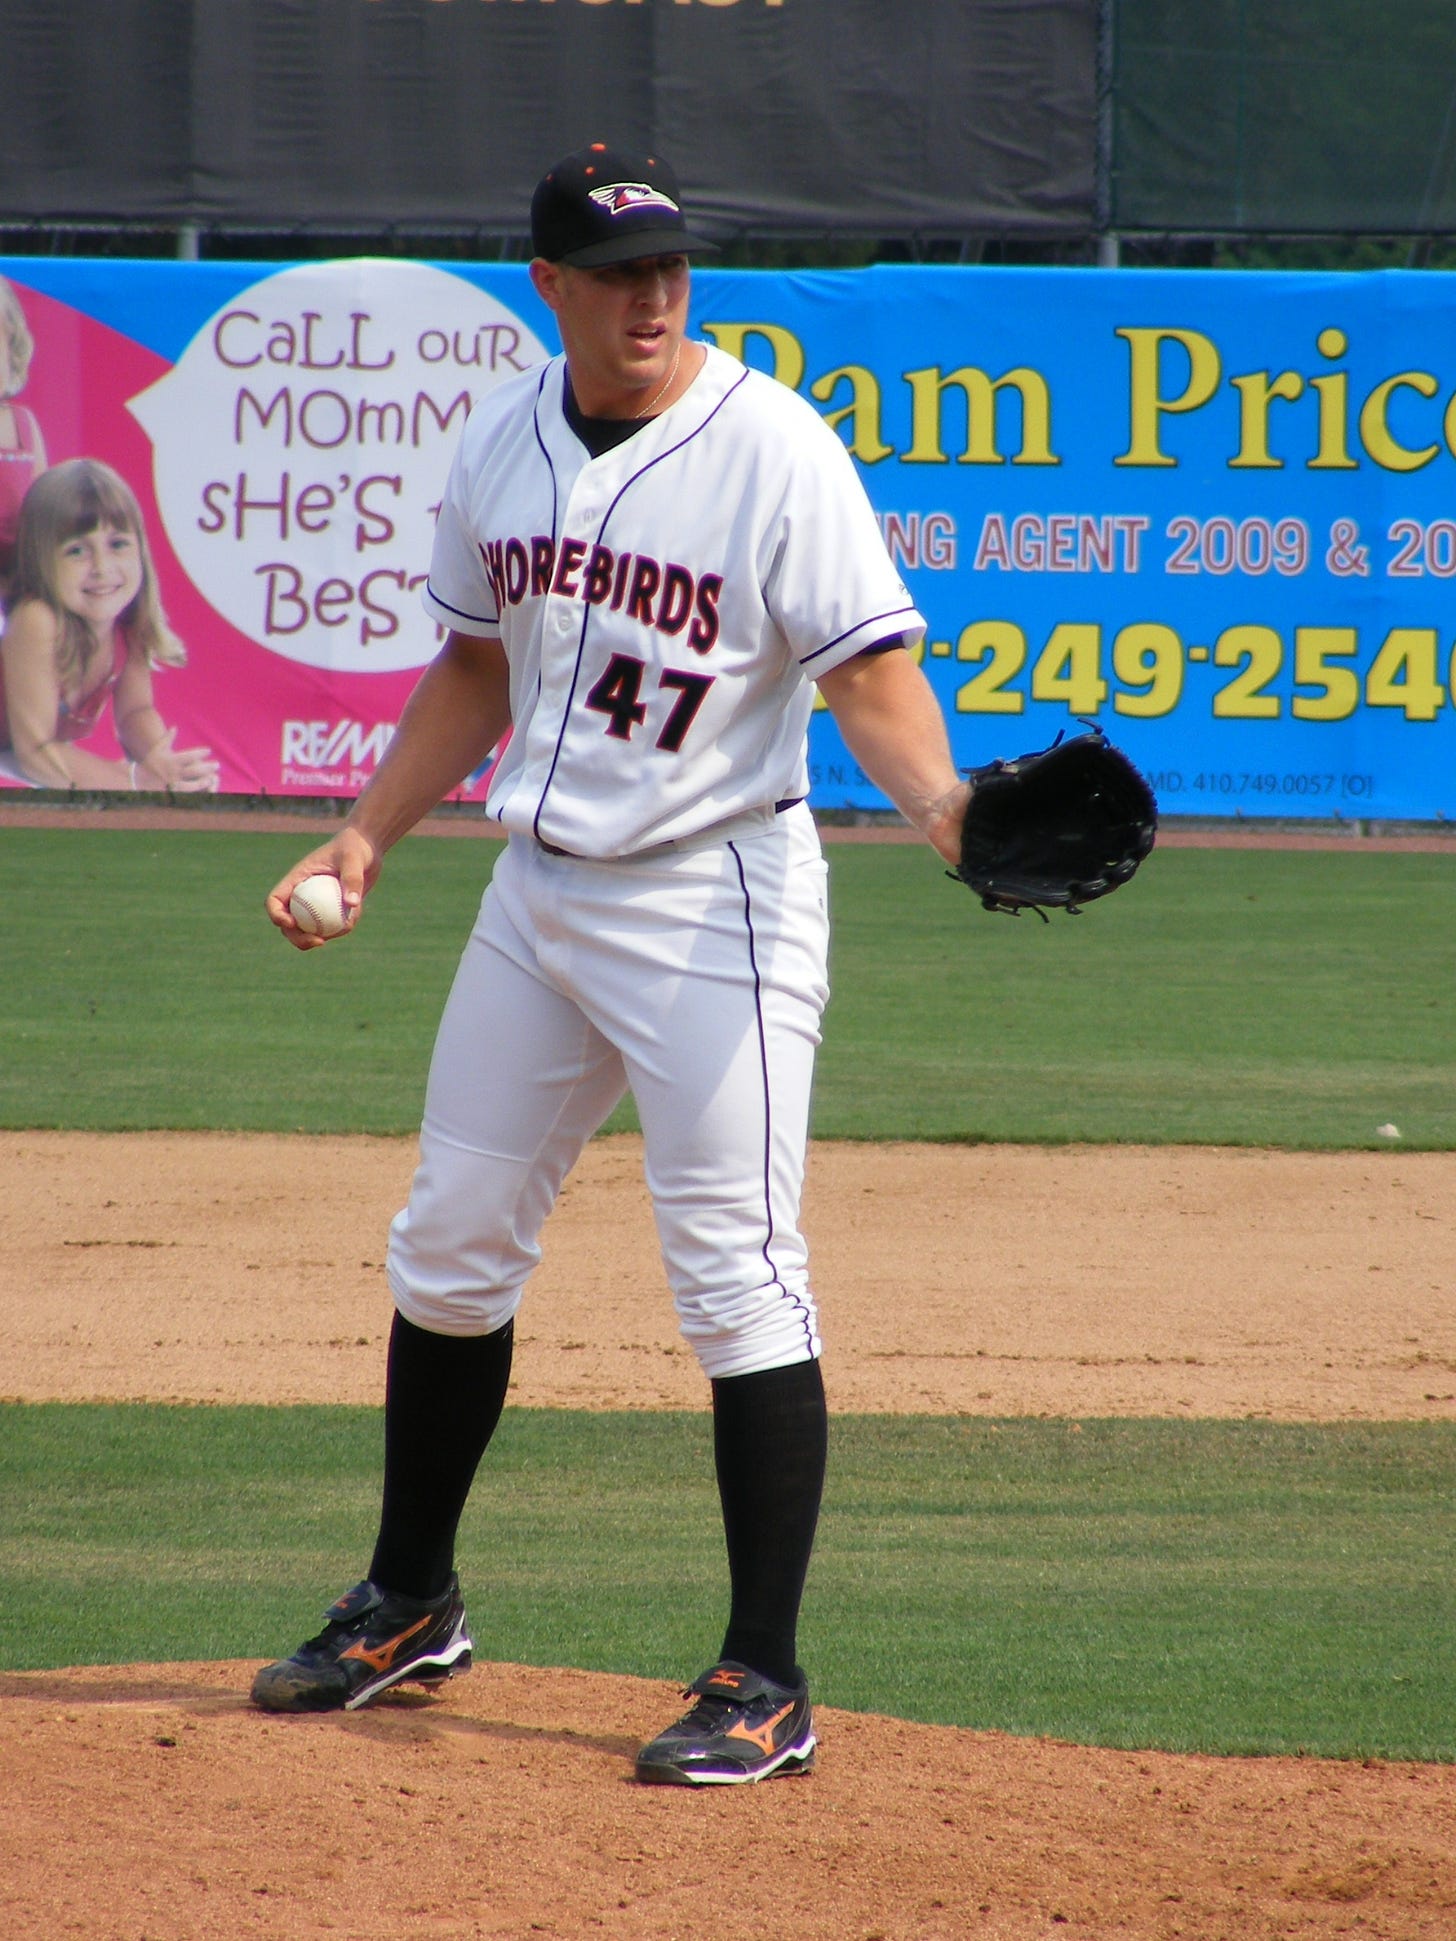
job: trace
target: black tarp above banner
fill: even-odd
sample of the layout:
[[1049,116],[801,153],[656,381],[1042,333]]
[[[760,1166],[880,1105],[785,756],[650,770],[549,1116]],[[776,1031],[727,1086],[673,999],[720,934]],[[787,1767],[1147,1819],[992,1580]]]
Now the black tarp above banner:
[[666,152],[704,226],[716,234],[1089,235],[1095,226],[1097,0],[0,0],[0,223],[150,223],[283,231],[291,228],[522,233],[531,186],[550,160],[593,138]]
[[1111,225],[1120,230],[1395,234],[1452,232],[1456,225],[1456,4],[1451,0],[1400,0],[1382,7],[1360,0],[1118,0],[1115,10],[1115,140],[1108,200]]

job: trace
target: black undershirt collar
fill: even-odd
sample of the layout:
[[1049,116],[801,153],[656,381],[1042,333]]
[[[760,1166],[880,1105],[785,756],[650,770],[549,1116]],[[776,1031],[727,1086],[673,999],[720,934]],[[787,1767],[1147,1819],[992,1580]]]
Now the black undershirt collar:
[[569,426],[594,458],[599,456],[623,443],[652,421],[649,417],[614,419],[589,416],[582,412],[575,396],[568,370],[563,375],[563,412]]

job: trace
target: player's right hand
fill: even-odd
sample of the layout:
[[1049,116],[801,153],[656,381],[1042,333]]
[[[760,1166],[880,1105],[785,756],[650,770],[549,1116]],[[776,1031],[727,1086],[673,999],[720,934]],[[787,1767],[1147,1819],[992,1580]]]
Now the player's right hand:
[[358,921],[363,899],[377,878],[383,860],[371,842],[346,825],[332,840],[308,853],[274,886],[265,899],[266,914],[288,941],[300,950],[312,949],[334,940],[302,931],[289,909],[292,893],[300,882],[315,874],[332,874],[338,877],[347,918],[347,928],[338,935],[348,936]]

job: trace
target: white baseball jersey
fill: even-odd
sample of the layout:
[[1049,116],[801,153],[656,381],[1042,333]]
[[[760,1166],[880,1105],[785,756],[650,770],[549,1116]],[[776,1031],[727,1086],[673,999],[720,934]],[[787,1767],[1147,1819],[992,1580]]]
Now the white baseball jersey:
[[563,416],[563,357],[496,388],[475,407],[460,439],[441,507],[424,603],[432,618],[463,634],[502,639],[509,661],[513,734],[491,783],[487,812],[506,828],[586,857],[622,856],[701,833],[808,793],[806,736],[815,678],[889,636],[918,637],[926,625],[889,558],[848,452],[809,404],[780,384],[707,344],[705,366],[679,401],[617,447],[593,459]]

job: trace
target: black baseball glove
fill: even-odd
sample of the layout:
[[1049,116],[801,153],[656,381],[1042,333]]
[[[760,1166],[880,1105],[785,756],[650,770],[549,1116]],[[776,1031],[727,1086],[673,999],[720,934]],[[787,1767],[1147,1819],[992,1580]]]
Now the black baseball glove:
[[1076,914],[1085,903],[1108,894],[1129,880],[1155,844],[1157,805],[1149,784],[1124,754],[1108,741],[1101,729],[1089,724],[1089,732],[1069,739],[1061,735],[1045,749],[967,771],[973,789],[964,819],[960,864],[951,874],[974,890],[986,910],[1016,915],[1029,906],[1046,920],[1047,905]]

